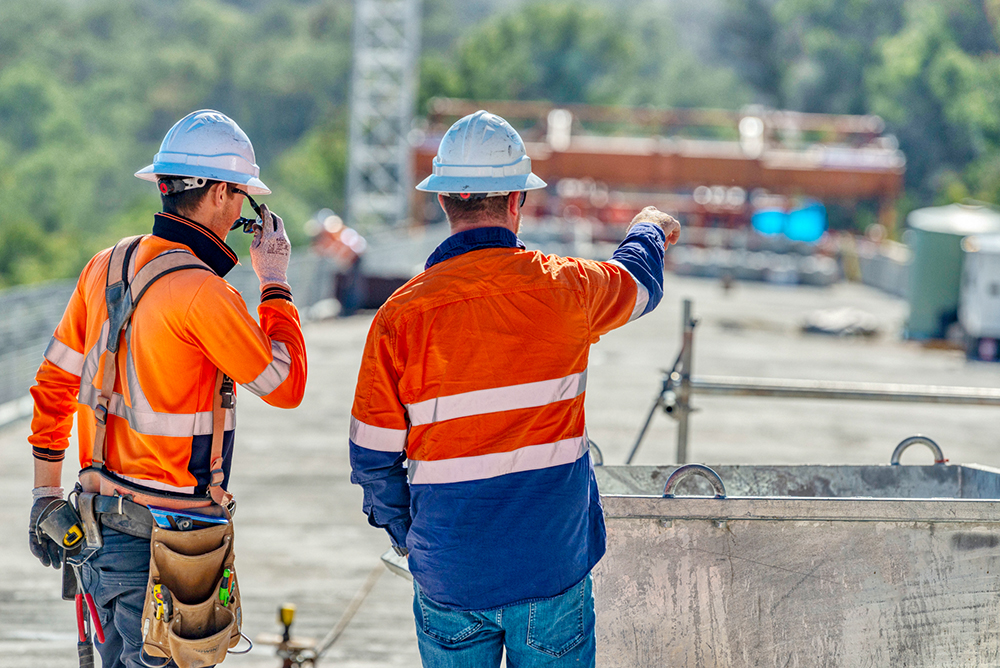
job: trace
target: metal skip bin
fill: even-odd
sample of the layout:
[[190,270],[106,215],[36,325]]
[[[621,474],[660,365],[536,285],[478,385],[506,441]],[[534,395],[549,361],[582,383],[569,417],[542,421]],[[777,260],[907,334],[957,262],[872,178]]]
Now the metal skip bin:
[[[616,667],[899,666],[1000,666],[1000,470],[973,465],[948,465],[930,440],[919,437],[902,442],[892,460],[911,442],[925,442],[935,450],[936,465],[832,466],[605,466],[596,468],[608,528],[608,551],[595,570],[598,666]],[[703,494],[707,478],[715,497],[680,495]]]

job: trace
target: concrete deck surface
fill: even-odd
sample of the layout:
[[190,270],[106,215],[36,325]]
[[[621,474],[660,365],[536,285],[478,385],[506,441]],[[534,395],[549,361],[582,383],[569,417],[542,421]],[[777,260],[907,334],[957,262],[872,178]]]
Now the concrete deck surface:
[[[667,277],[665,300],[656,312],[606,337],[592,349],[586,404],[590,436],[602,448],[607,463],[622,463],[659,388],[662,368],[670,366],[679,346],[680,300],[690,296],[701,321],[696,334],[694,371],[700,374],[1000,387],[1000,365],[967,363],[960,352],[930,349],[898,339],[906,303],[858,285],[841,284],[827,289],[738,283],[727,295],[715,281]],[[298,604],[295,634],[322,637],[335,623],[388,544],[382,532],[368,527],[361,509],[360,489],[350,484],[347,444],[349,413],[362,348],[372,314],[307,325],[311,375],[303,406],[290,412],[271,408],[245,391],[239,394],[237,444],[232,489],[239,501],[236,542],[245,616],[244,631],[252,637],[277,630],[276,609],[284,600]],[[709,463],[887,463],[896,442],[920,432],[936,439],[951,462],[1000,465],[996,409],[992,408],[695,396],[690,461]],[[76,667],[74,606],[59,599],[59,574],[40,568],[25,546],[25,526],[30,505],[31,465],[26,420],[0,432],[0,667]],[[407,582],[385,572],[322,665],[358,668],[419,665]],[[799,334],[800,320],[813,309],[853,306],[878,316],[885,334],[869,341]],[[657,414],[636,463],[673,463],[676,426],[666,415]],[[247,655],[229,657],[226,666],[280,666],[271,648],[258,646]],[[914,449],[903,460],[929,464],[930,452]],[[76,463],[66,466],[63,483],[69,488]]]

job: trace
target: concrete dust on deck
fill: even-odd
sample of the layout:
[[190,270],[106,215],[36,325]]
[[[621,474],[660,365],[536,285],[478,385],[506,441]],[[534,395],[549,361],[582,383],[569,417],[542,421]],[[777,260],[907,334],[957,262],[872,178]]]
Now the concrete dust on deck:
[[[717,282],[668,276],[664,301],[657,311],[605,337],[592,349],[586,401],[589,433],[609,463],[622,463],[660,386],[660,369],[671,366],[679,346],[680,300],[692,297],[699,322],[694,348],[696,374],[1000,387],[1000,365],[970,364],[956,351],[929,350],[898,338],[906,307],[904,302],[858,285],[837,285],[829,289],[739,284],[726,296]],[[360,488],[350,484],[347,439],[350,408],[363,345],[372,314],[306,325],[310,377],[303,406],[290,412],[272,408],[245,391],[240,391],[232,489],[239,501],[236,543],[247,636],[277,631],[276,609],[285,600],[298,605],[295,634],[322,637],[330,630],[389,543],[383,533],[369,527],[361,508]],[[896,442],[921,432],[937,440],[952,463],[1000,464],[995,425],[996,408],[694,396],[690,460],[709,463],[887,463]],[[31,666],[76,667],[74,606],[59,599],[59,574],[40,568],[25,546],[25,525],[30,504],[31,458],[25,439],[29,431],[26,420],[0,432],[0,668]],[[419,664],[408,583],[386,572],[323,664],[354,668]],[[798,325],[810,310],[851,306],[876,314],[886,334],[874,340],[850,340],[799,334]],[[674,462],[675,423],[658,413],[636,461],[645,464]],[[226,666],[279,666],[272,648],[257,646],[247,655],[227,658]],[[916,447],[903,460],[929,464],[930,454]],[[75,468],[76,451],[72,446],[63,480],[68,487]]]

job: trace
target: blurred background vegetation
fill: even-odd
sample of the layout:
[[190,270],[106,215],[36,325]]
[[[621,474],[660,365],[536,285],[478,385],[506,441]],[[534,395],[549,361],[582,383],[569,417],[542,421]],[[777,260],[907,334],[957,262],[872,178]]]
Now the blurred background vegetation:
[[[150,162],[169,126],[193,109],[216,108],[234,117],[252,139],[264,179],[275,192],[267,201],[287,220],[294,241],[303,240],[302,223],[319,207],[342,209],[345,183],[352,16],[351,0],[4,0],[0,5],[0,287],[76,275],[89,256],[122,236],[146,231],[159,203],[155,189],[131,175]],[[418,115],[432,96],[737,109],[750,103],[801,111],[881,115],[908,158],[904,207],[971,199],[1000,203],[1000,0],[695,0],[583,1],[425,0]],[[237,251],[245,251],[245,239],[236,239]]]

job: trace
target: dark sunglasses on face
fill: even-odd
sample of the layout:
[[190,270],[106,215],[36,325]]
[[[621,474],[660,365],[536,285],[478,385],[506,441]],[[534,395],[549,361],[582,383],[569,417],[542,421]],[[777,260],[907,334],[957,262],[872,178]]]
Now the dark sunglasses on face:
[[[231,225],[230,231],[235,230],[242,225],[244,233],[253,233],[253,225],[257,220],[244,217],[240,217]],[[259,206],[249,193],[239,188],[232,187],[231,192],[235,194],[241,194],[247,199],[251,207],[258,217],[262,218],[261,210]]]

